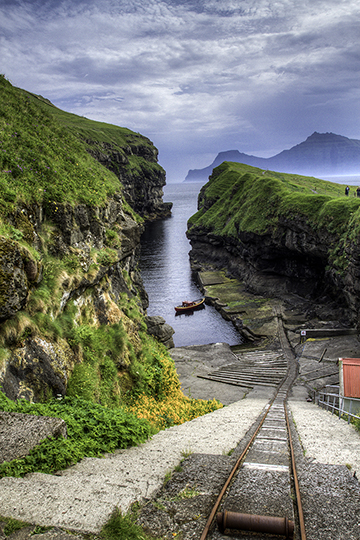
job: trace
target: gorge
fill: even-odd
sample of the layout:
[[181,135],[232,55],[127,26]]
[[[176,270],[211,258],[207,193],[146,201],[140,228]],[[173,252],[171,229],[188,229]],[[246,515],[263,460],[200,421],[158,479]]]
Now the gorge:
[[[76,396],[109,406],[116,406],[132,392],[144,392],[156,397],[164,384],[164,365],[171,361],[153,335],[160,336],[171,347],[171,330],[164,320],[156,320],[162,328],[154,329],[153,321],[146,318],[148,299],[138,267],[141,234],[145,222],[170,216],[171,204],[162,201],[165,172],[157,162],[157,150],[149,139],[127,129],[91,121],[59,110],[45,99],[15,88],[1,76],[0,89],[5,106],[2,117],[1,164],[0,303],[0,385],[4,394],[13,400],[21,398],[36,402],[63,395]],[[200,190],[198,212],[190,218],[188,233],[192,248],[190,256],[192,269],[223,268],[243,281],[249,291],[266,296],[278,295],[288,300],[293,294],[307,301],[308,316],[335,320],[345,326],[357,326],[359,309],[359,199],[344,196],[342,187],[317,179],[268,171],[237,163],[224,163],[215,169],[208,184]]]

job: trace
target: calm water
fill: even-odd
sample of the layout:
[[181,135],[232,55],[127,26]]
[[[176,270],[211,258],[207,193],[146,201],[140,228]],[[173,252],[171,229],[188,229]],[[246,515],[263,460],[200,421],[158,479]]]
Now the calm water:
[[230,322],[225,321],[213,307],[207,306],[202,310],[189,314],[175,315],[174,306],[181,304],[183,300],[193,300],[199,298],[201,294],[191,273],[188,254],[191,246],[185,235],[188,218],[197,211],[197,197],[201,187],[201,183],[168,184],[164,190],[163,202],[173,202],[172,217],[164,220],[148,224],[142,238],[142,250],[140,262],[141,273],[145,288],[149,296],[149,307],[147,311],[148,315],[160,315],[175,329],[174,340],[175,346],[198,345],[219,342],[224,342],[234,345],[241,342],[241,337]]

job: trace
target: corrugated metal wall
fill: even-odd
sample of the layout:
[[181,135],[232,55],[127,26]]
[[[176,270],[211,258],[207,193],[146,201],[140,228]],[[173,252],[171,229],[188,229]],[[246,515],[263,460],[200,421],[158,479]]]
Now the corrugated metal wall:
[[360,398],[360,359],[342,358],[343,372],[343,382],[344,396],[349,397],[356,398]]

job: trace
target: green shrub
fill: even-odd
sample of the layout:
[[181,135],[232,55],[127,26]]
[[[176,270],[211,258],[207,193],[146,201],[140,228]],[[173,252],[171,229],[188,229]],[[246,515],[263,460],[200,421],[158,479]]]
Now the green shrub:
[[67,424],[68,438],[47,439],[31,451],[29,455],[22,458],[0,464],[0,476],[20,476],[33,471],[52,473],[59,469],[63,469],[85,457],[100,456],[106,452],[112,452],[118,448],[125,448],[145,442],[154,432],[149,422],[143,419],[139,419],[123,408],[111,409],[77,398],[66,397],[61,400],[55,400],[42,404],[38,403],[34,404],[24,400],[12,402],[0,391],[0,410],[62,418]]
[[108,266],[110,266],[118,261],[119,259],[118,255],[116,251],[110,248],[105,248],[101,250],[101,251],[97,256],[97,263],[101,265]]

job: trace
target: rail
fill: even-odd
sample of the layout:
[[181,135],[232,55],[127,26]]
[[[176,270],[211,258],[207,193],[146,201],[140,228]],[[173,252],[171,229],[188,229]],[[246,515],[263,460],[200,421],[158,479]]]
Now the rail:
[[[327,410],[332,412],[333,415],[336,412],[340,420],[343,416],[347,416],[347,421],[349,425],[351,418],[360,419],[359,415],[352,413],[355,402],[360,410],[360,400],[346,397],[340,396],[339,391],[339,386],[331,385],[326,385],[324,391],[319,392],[317,401],[318,405]],[[349,410],[344,407],[345,403],[349,403]]]
[[267,416],[277,400],[281,401],[283,410],[286,421],[286,425],[290,463],[289,467],[295,491],[295,503],[297,515],[298,531],[300,540],[306,540],[306,535],[303,511],[302,507],[300,489],[298,481],[295,458],[290,425],[286,403],[289,391],[296,376],[296,365],[292,354],[282,325],[279,320],[279,336],[282,349],[288,360],[288,367],[287,374],[279,385],[275,395],[264,412],[255,431],[234,466],[217,499],[209,515],[201,536],[200,540],[205,540],[216,517],[217,524],[220,532],[224,533],[226,528],[232,528],[256,532],[264,532],[286,536],[286,538],[293,538],[294,532],[294,522],[284,518],[280,518],[268,516],[263,516],[251,514],[240,514],[224,510],[224,512],[216,514],[219,507],[234,477],[239,471],[240,467],[258,435]]

